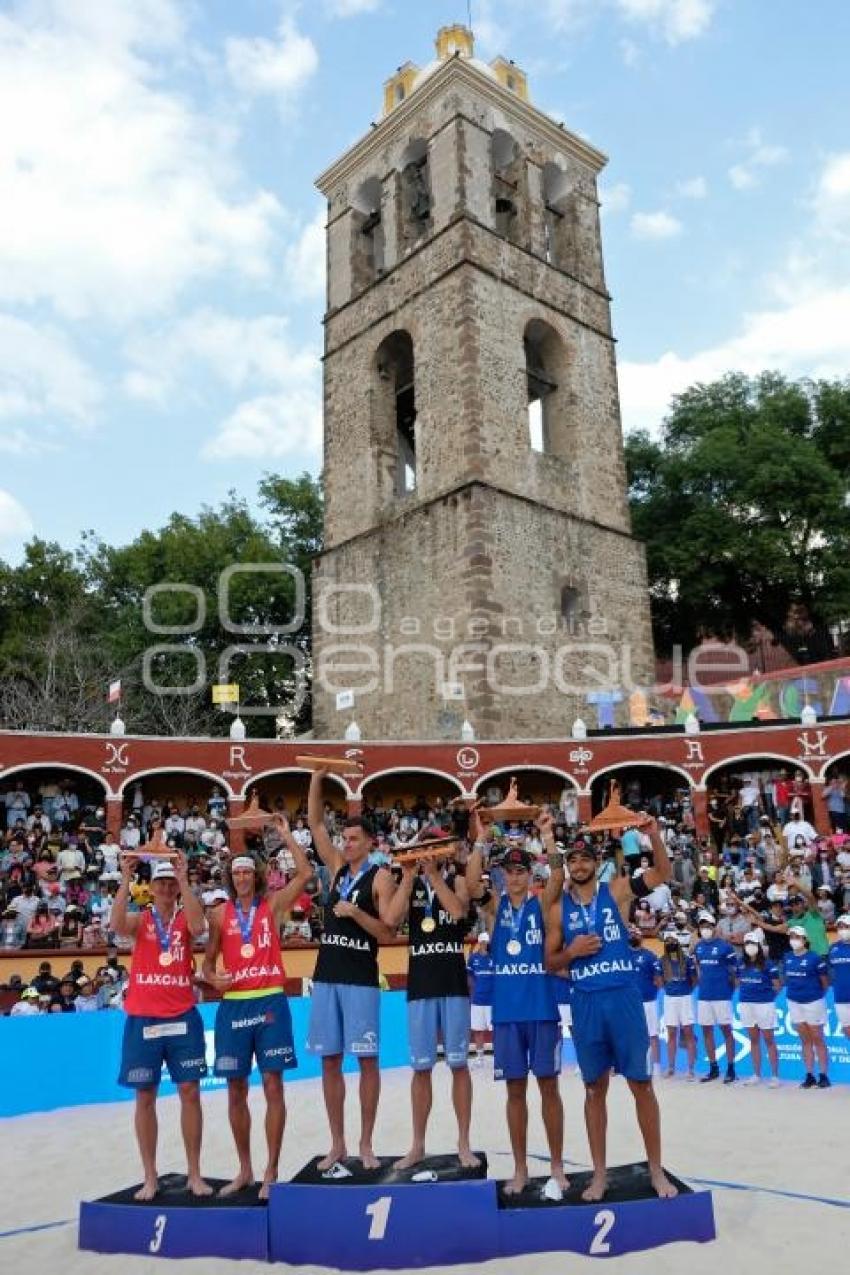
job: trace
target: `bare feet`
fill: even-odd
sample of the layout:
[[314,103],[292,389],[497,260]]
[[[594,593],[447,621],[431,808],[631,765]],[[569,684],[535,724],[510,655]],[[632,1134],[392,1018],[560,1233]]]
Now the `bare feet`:
[[158,1180],[155,1176],[154,1178],[145,1180],[145,1181],[138,1191],[134,1193],[134,1199],[138,1201],[148,1201],[153,1199],[158,1191]]
[[267,1171],[264,1176],[263,1181],[258,1194],[259,1199],[265,1201],[269,1200],[270,1186],[276,1182],[278,1176],[276,1171]]
[[207,1197],[213,1195],[213,1189],[204,1179],[199,1176],[189,1176],[187,1179],[187,1188],[191,1194],[197,1197]]
[[550,1173],[551,1177],[558,1184],[562,1191],[566,1192],[570,1188],[570,1183],[564,1172],[562,1164],[550,1165]]
[[323,1159],[318,1162],[316,1167],[319,1172],[325,1172],[333,1167],[338,1162],[347,1158],[347,1149],[344,1143],[339,1144],[334,1144],[329,1152]]
[[244,1170],[239,1173],[231,1182],[220,1189],[219,1196],[225,1198],[238,1192],[254,1184],[253,1170]]
[[359,1157],[364,1170],[373,1170],[380,1168],[380,1162],[374,1153],[370,1145],[365,1144],[361,1144],[359,1150]]
[[675,1198],[678,1194],[678,1190],[669,1180],[661,1168],[650,1171],[651,1183],[659,1198]]
[[470,1148],[465,1146],[458,1149],[458,1158],[462,1167],[470,1169],[479,1167],[481,1162],[479,1158],[472,1152]]
[[419,1163],[425,1158],[424,1147],[413,1146],[408,1153],[393,1164],[393,1170],[404,1170],[410,1168]]
[[594,1173],[591,1181],[582,1193],[582,1200],[586,1202],[596,1202],[603,1199],[607,1190],[607,1175],[604,1171],[600,1173]]
[[503,1193],[508,1196],[521,1194],[524,1190],[527,1184],[528,1177],[527,1168],[525,1168],[516,1172],[512,1178],[504,1186]]

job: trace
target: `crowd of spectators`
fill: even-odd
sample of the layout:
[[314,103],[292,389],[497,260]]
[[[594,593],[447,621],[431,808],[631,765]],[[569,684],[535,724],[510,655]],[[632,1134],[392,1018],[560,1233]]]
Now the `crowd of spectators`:
[[[19,1012],[76,1008],[104,1008],[119,1004],[123,976],[112,978],[122,945],[110,928],[110,911],[120,878],[119,852],[141,849],[160,826],[169,845],[187,854],[190,884],[208,911],[227,900],[222,878],[229,850],[226,797],[219,789],[173,801],[148,799],[141,783],[131,788],[118,840],[107,830],[103,806],[83,803],[70,780],[34,794],[18,779],[0,801],[5,820],[0,857],[0,951],[111,949],[106,963],[90,982],[81,964],[64,973],[50,992],[28,989]],[[688,792],[646,793],[636,778],[624,784],[624,803],[655,815],[673,864],[672,880],[633,906],[632,922],[645,940],[676,930],[687,947],[696,933],[700,913],[709,912],[718,920],[718,933],[738,947],[760,917],[772,959],[788,950],[787,925],[801,922],[813,928],[820,951],[837,916],[850,911],[850,837],[846,837],[847,811],[838,809],[837,793],[845,803],[847,786],[844,776],[832,780],[826,794],[834,835],[819,837],[809,817],[810,790],[801,772],[791,778],[782,770],[771,776],[747,775],[723,782],[709,797],[709,835],[698,836]],[[376,791],[363,809],[375,832],[374,862],[392,866],[393,852],[405,847],[425,830],[465,832],[465,815],[442,797],[419,796],[385,802]],[[284,813],[314,867],[314,876],[282,924],[281,939],[289,945],[318,940],[331,886],[328,872],[315,853],[305,811],[280,797],[269,802],[270,811]],[[497,825],[488,881],[496,893],[502,888],[500,854],[516,844],[534,857],[533,889],[542,891],[549,871],[536,827],[517,823]],[[635,829],[619,837],[599,838],[602,879],[641,872],[650,862],[649,840]],[[245,834],[248,849],[265,862],[270,889],[282,887],[295,869],[274,823],[257,834]],[[536,796],[554,815],[556,840],[564,846],[580,833],[578,803],[573,789]],[[150,865],[141,860],[131,887],[131,908],[142,909],[150,902]],[[345,812],[327,803],[323,812],[330,837],[340,845]],[[483,795],[486,802],[498,802],[505,794],[497,785]],[[482,922],[472,917],[471,935],[479,933]]]

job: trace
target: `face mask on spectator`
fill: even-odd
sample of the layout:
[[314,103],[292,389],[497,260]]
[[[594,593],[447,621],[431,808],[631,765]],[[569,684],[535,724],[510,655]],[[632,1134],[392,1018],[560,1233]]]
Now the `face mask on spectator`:
[[837,937],[839,942],[850,942],[850,927],[840,926],[837,930]]
[[700,934],[702,938],[707,940],[712,938],[714,933],[713,928],[708,926],[700,926]]
[[793,951],[798,954],[802,953],[806,949],[806,944],[805,940],[798,938],[791,938],[790,944]]
[[759,944],[751,942],[744,945],[745,951],[749,956],[754,957],[759,953]]

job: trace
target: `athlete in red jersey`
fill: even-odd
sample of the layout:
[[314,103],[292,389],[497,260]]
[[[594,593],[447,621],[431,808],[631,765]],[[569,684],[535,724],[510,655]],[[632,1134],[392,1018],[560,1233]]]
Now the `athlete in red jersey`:
[[128,911],[129,887],[139,861],[134,855],[123,859],[120,886],[113,903],[110,924],[117,934],[134,940],[129,990],[125,1002],[126,1017],[119,1082],[136,1090],[135,1128],[144,1171],[144,1181],[135,1199],[151,1200],[158,1191],[156,1160],[158,1126],[156,1100],[163,1062],[167,1062],[172,1081],[177,1085],[181,1104],[181,1124],[188,1166],[187,1186],[194,1196],[212,1194],[200,1171],[202,1120],[199,1080],[206,1072],[203,1024],[194,1003],[192,941],[206,930],[203,909],[188,885],[186,857],[179,853],[173,863],[164,860],[154,867],[151,880],[152,908],[135,914]]
[[[284,991],[284,973],[279,944],[279,925],[314,873],[303,850],[293,836],[284,817],[274,817],[297,868],[294,876],[283,888],[267,895],[264,867],[245,854],[230,861],[225,877],[233,899],[209,915],[210,934],[203,967],[203,978],[224,992],[217,1012],[215,1032],[216,1074],[227,1077],[229,1117],[239,1161],[237,1176],[220,1193],[230,1195],[255,1182],[250,1147],[251,1120],[248,1104],[250,1076],[254,1056],[262,1076],[267,1109],[265,1126],[269,1154],[259,1197],[267,1200],[271,1183],[276,1182],[286,1116],[282,1071],[296,1066],[290,1011]],[[220,955],[223,969],[215,970]]]

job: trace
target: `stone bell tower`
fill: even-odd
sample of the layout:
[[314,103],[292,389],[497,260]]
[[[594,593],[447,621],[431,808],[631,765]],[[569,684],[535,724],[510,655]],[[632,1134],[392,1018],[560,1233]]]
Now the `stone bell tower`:
[[[318,179],[328,201],[328,279],[324,372],[325,547],[314,576],[314,726],[317,737],[339,738],[353,715],[366,739],[457,739],[465,719],[480,739],[561,737],[587,708],[587,693],[649,684],[654,669],[644,551],[630,531],[610,308],[603,272],[596,181],[606,157],[529,104],[526,75],[505,58],[487,64],[475,58],[471,32],[459,25],[439,31],[436,60],[422,70],[407,62],[385,85],[383,117]],[[353,708],[336,706],[339,690],[354,691]]]

